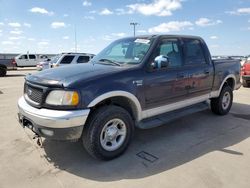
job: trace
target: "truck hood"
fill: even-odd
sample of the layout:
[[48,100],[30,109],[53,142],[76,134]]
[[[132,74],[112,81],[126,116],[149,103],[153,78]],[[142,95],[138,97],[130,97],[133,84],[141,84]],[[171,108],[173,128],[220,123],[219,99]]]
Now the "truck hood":
[[124,67],[115,66],[89,63],[84,63],[86,64],[69,65],[51,69],[45,70],[41,72],[26,76],[26,80],[32,83],[37,83],[41,85],[52,85],[60,87],[67,87],[71,84],[77,81],[82,80],[86,80],[94,78],[101,75],[108,74],[108,73],[120,71],[124,69]]

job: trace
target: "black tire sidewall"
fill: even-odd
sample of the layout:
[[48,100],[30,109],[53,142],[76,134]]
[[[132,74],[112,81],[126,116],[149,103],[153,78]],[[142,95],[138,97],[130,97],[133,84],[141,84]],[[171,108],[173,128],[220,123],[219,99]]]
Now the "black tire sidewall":
[[[219,98],[219,102],[218,106],[219,104],[218,108],[220,109],[218,109],[220,114],[223,115],[227,114],[230,110],[233,102],[233,95],[232,88],[229,86],[224,86],[220,94]],[[227,109],[223,109],[222,105],[223,97],[226,92],[228,92],[230,95],[230,103]]]
[[0,67],[0,77],[4,77],[5,76],[7,72],[6,68],[4,68]]
[[[99,109],[97,113],[94,114],[87,126],[87,130],[83,130],[88,132],[86,133],[88,134],[84,134],[85,138],[82,139],[90,139],[86,142],[90,142],[87,144],[91,144],[91,150],[89,153],[93,156],[97,158],[107,160],[112,159],[120,155],[125,151],[129,144],[133,134],[134,130],[134,124],[132,119],[130,115],[127,111],[120,107],[112,106],[108,107],[105,107],[101,109]],[[100,141],[100,136],[103,128],[108,121],[112,120],[113,119],[121,119],[125,124],[127,130],[125,131],[127,132],[126,137],[122,145],[116,150],[112,151],[108,151],[103,148]],[[89,147],[88,145],[87,148]]]

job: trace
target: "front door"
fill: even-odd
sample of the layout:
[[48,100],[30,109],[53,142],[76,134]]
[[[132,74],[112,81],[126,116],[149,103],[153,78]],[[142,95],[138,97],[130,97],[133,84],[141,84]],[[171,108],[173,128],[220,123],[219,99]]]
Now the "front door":
[[[162,39],[155,51],[153,56],[153,60],[161,55],[168,58],[169,62],[167,66],[156,66],[152,67],[150,71],[146,73],[145,81],[144,85],[145,89],[145,99],[146,109],[156,108],[157,107],[162,106],[173,103],[185,99],[187,94],[187,90],[188,78],[179,74],[180,70],[181,70],[183,65],[182,56],[182,51],[180,45],[179,39]],[[157,64],[157,62],[148,62],[151,64]]]

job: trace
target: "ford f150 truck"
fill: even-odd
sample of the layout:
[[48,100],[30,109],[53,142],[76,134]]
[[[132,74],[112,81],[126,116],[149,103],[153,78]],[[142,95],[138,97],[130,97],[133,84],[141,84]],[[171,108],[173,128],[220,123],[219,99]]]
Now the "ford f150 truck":
[[96,158],[107,160],[114,158],[122,154],[128,146],[132,137],[135,127],[144,129],[163,125],[176,118],[205,109],[209,103],[214,114],[223,115],[228,113],[231,107],[233,99],[233,91],[241,86],[240,79],[240,64],[238,60],[212,60],[208,49],[205,43],[200,37],[167,35],[151,35],[137,37],[123,38],[112,43],[92,59],[90,63],[78,65],[70,65],[66,67],[62,67],[27,76],[25,80],[24,95],[18,100],[19,114],[19,120],[22,125],[31,129],[39,136],[50,139],[63,140],[81,140],[87,151]]

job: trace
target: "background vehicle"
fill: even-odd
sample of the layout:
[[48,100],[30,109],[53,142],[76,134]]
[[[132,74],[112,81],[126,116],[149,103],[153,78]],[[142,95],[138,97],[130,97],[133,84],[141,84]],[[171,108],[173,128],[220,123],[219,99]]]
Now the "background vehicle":
[[60,54],[54,59],[50,62],[51,66],[51,67],[55,67],[67,65],[72,64],[86,63],[88,62],[95,56],[94,54],[82,53],[64,53]]
[[242,83],[244,87],[250,87],[250,58],[249,56],[243,65],[242,68],[242,82],[244,83]]
[[13,60],[14,59],[0,59],[0,77],[2,77],[6,75],[7,74],[7,70],[12,70],[16,69],[16,65]]
[[171,120],[208,108],[206,101],[210,100],[212,110],[215,114],[224,115],[230,111],[233,99],[233,91],[241,86],[240,79],[240,61],[226,59],[212,60],[206,44],[200,37],[165,35],[150,35],[148,36],[126,38],[115,41],[93,58],[90,63],[57,68],[27,76],[25,81],[24,96],[18,100],[19,114],[19,120],[22,125],[31,129],[41,136],[49,139],[64,140],[76,140],[81,139],[86,150],[93,156],[99,159],[109,160],[122,154],[128,146],[132,137],[135,127],[145,129],[164,125]]
[[53,56],[52,54],[48,55],[40,54],[41,55],[33,54],[21,54],[17,56],[16,56],[14,60],[15,60],[17,67],[30,67],[35,66],[40,62],[48,59],[52,56]]

